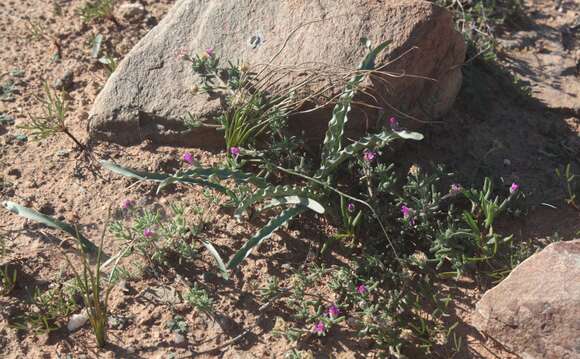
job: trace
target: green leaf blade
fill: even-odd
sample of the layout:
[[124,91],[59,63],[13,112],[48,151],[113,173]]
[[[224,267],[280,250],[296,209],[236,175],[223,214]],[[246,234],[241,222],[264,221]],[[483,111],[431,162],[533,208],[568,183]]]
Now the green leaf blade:
[[217,265],[221,272],[225,280],[229,279],[228,269],[227,268],[222,258],[216,248],[208,241],[201,241],[204,246],[212,256],[216,262]]
[[227,268],[232,269],[239,265],[242,261],[250,255],[253,249],[259,245],[265,240],[271,237],[273,233],[293,218],[306,210],[306,207],[294,207],[285,210],[279,215],[271,220],[243,245],[227,264]]
[[261,210],[263,210],[279,206],[298,205],[309,208],[311,210],[319,214],[325,214],[325,208],[317,201],[311,198],[306,197],[294,196],[285,196],[287,197],[275,198],[271,199],[269,203]]
[[98,247],[79,232],[74,226],[57,220],[51,217],[38,212],[30,208],[22,206],[13,202],[7,201],[2,204],[7,210],[15,214],[28,219],[45,225],[52,228],[60,230],[78,239],[83,249],[89,253],[94,254],[98,253]]

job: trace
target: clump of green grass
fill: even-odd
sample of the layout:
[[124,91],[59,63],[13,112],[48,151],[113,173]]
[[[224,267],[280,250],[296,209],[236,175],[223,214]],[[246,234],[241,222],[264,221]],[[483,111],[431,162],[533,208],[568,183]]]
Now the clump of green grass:
[[83,300],[89,320],[95,339],[97,347],[101,348],[105,346],[107,339],[107,332],[109,313],[109,297],[114,285],[113,277],[111,276],[106,280],[102,279],[103,274],[101,269],[102,259],[102,248],[105,230],[103,233],[99,247],[96,263],[94,267],[89,264],[88,255],[85,251],[81,249],[81,254],[82,266],[81,270],[77,270],[75,265],[71,261],[68,256],[64,255],[70,268],[73,272],[75,277],[75,283],[78,288]]
[[470,55],[482,55],[485,60],[495,60],[495,37],[498,27],[508,23],[515,24],[519,22],[523,16],[523,0],[432,0],[437,4],[450,10],[454,17],[458,30],[464,35],[470,46],[474,49],[475,53]]
[[17,127],[29,131],[32,136],[37,139],[44,139],[56,135],[60,133],[64,134],[69,138],[83,151],[87,149],[85,145],[80,142],[70,131],[65,122],[69,109],[67,102],[64,95],[53,92],[46,82],[43,87],[44,91],[44,97],[38,97],[37,100],[41,103],[43,114],[39,116],[33,115],[29,115],[30,119],[29,123]]
[[[60,221],[29,208],[24,207],[12,202],[4,202],[3,204],[9,211],[26,218],[43,224],[52,228],[57,229],[74,237],[78,243],[81,263],[80,269],[75,265],[67,253],[63,251],[64,258],[74,275],[73,283],[76,290],[80,295],[95,337],[96,344],[100,348],[106,344],[107,327],[109,313],[108,311],[109,295],[115,284],[115,269],[123,252],[104,264],[102,262],[104,257],[103,246],[106,230],[108,226],[107,222],[101,236],[100,242],[98,246],[93,243],[80,233],[77,227]],[[69,314],[75,308],[66,296],[64,291],[59,290],[56,297],[52,291],[48,294],[35,291],[32,297],[32,304],[37,307],[39,311],[24,315],[23,323],[31,323],[36,327],[49,331],[58,329],[57,320]],[[103,277],[103,267],[114,260],[114,267],[107,279]],[[96,257],[95,265],[91,265],[91,260]]]
[[580,176],[573,173],[571,164],[569,162],[565,167],[556,169],[555,172],[557,176],[561,181],[563,185],[566,196],[566,203],[577,210],[580,209],[577,204],[576,201],[577,196],[580,191],[580,183],[575,181]]
[[114,7],[116,4],[116,0],[92,0],[86,2],[84,6],[80,9],[80,13],[81,19],[85,22],[93,22],[105,20],[109,20],[117,25],[119,25],[114,15]]
[[60,329],[68,317],[78,309],[78,307],[73,297],[60,286],[46,290],[42,290],[39,288],[34,288],[30,294],[27,303],[27,308],[24,314],[20,315],[13,319],[13,326],[19,329],[31,331],[35,333],[48,333]]

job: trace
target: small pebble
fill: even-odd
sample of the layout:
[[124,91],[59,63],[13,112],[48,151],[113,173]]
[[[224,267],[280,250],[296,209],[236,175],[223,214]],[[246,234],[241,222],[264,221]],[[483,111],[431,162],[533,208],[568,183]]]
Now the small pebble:
[[88,316],[84,313],[80,313],[82,314],[73,314],[69,320],[67,327],[70,332],[73,332],[85,325],[88,320]]
[[175,344],[181,344],[185,342],[185,338],[182,334],[176,333],[174,333],[174,340]]

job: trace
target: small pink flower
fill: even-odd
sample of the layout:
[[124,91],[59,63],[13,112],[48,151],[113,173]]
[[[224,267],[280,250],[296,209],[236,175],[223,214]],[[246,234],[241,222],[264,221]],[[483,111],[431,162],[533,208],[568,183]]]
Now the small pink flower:
[[206,53],[208,56],[209,57],[213,57],[215,53],[214,54],[214,49],[211,47],[206,49]]
[[452,184],[449,192],[452,194],[456,194],[460,193],[463,189],[461,185],[459,184]]
[[352,213],[354,212],[356,208],[354,204],[352,203],[348,203],[347,208],[348,212]]
[[325,324],[321,321],[319,321],[319,322],[315,324],[312,331],[316,334],[321,335],[325,333],[326,328]]
[[366,162],[370,162],[374,160],[376,156],[376,152],[375,152],[371,150],[365,149],[363,152],[363,158]]
[[328,314],[330,318],[336,318],[341,314],[341,310],[335,305],[333,303],[328,309]]
[[393,131],[397,131],[401,128],[400,127],[398,120],[394,117],[390,117],[392,118],[389,118],[389,124],[390,126]]
[[240,152],[240,148],[238,147],[232,147],[229,149],[229,153],[235,158],[237,158],[239,156]]
[[519,184],[518,184],[514,182],[511,185],[509,190],[511,194],[512,194],[517,191],[518,191],[519,187]]
[[364,294],[368,292],[368,288],[363,284],[360,284],[356,286],[356,292],[359,294]]
[[150,238],[154,236],[155,234],[155,233],[152,229],[148,228],[145,228],[143,232],[143,236],[146,238]]
[[410,224],[413,225],[415,224],[415,221],[413,217],[412,216],[412,209],[406,206],[407,205],[402,205],[401,207],[401,211],[403,215],[403,218],[408,219]]
[[135,202],[129,199],[125,199],[122,203],[121,207],[126,210],[132,208]]
[[182,47],[178,49],[177,49],[175,53],[175,57],[178,61],[182,61],[188,59],[189,57],[189,52],[186,48]]
[[182,157],[182,160],[187,163],[191,165],[192,165],[193,161],[193,157],[191,153],[189,152],[185,152]]

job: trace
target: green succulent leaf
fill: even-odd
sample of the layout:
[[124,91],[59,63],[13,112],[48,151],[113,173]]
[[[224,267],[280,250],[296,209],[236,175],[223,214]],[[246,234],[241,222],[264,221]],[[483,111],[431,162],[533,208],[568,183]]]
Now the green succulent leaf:
[[344,131],[344,127],[348,120],[348,114],[351,109],[351,103],[356,93],[358,87],[364,79],[366,75],[361,71],[366,71],[374,69],[375,59],[378,54],[388,46],[388,42],[384,42],[368,54],[363,60],[359,68],[359,70],[347,84],[345,89],[334,108],[332,117],[329,122],[329,126],[324,139],[322,151],[322,166],[325,166],[328,158],[337,154],[342,148],[342,139]]
[[22,206],[13,202],[7,201],[2,204],[9,211],[20,216],[45,225],[52,228],[58,229],[78,239],[84,251],[95,255],[98,251],[98,247],[79,232],[75,226],[59,221],[51,217],[38,212],[30,208]]
[[266,181],[262,178],[249,173],[234,170],[215,168],[197,168],[179,172],[174,175],[161,173],[153,173],[133,170],[113,163],[108,161],[101,161],[102,166],[113,172],[124,176],[141,180],[160,182],[157,192],[172,183],[178,183],[208,186],[224,194],[232,195],[231,191],[225,187],[214,182],[213,179],[223,180],[228,179],[232,179],[239,183],[251,183],[259,187],[266,186]]
[[264,187],[268,185],[268,184],[264,178],[257,176],[253,174],[240,171],[223,168],[194,168],[183,172],[183,176],[196,177],[200,177],[204,179],[209,179],[210,177],[220,179],[218,180],[232,179],[238,183],[250,183],[255,185],[259,187]]
[[245,211],[251,206],[256,203],[269,199],[280,197],[296,196],[299,197],[310,198],[313,194],[301,187],[285,185],[283,186],[270,186],[259,190],[241,202],[235,212],[235,217],[240,218]]
[[216,248],[208,241],[202,241],[202,243],[215,260],[217,265],[221,272],[223,277],[227,280],[229,277],[227,268],[224,262]]
[[168,176],[165,180],[161,181],[157,189],[157,194],[163,189],[171,184],[176,183],[186,184],[193,185],[198,185],[211,188],[219,192],[227,195],[231,197],[236,195],[233,192],[224,186],[207,180],[192,178],[179,174]]
[[293,218],[306,210],[306,207],[293,207],[285,210],[276,217],[272,219],[244,244],[227,264],[227,269],[233,269],[249,256],[254,248],[259,245],[265,240],[271,237],[273,233]]
[[280,198],[274,198],[270,200],[268,204],[263,207],[262,210],[268,209],[274,207],[280,206],[297,205],[303,206],[308,208],[315,212],[320,214],[324,214],[325,209],[320,203],[315,200],[311,198],[296,196],[288,196]]
[[359,153],[368,148],[381,148],[386,146],[396,139],[406,139],[419,140],[423,139],[423,135],[417,132],[401,131],[384,131],[384,132],[367,136],[358,141],[351,144],[333,156],[329,157],[322,165],[317,174],[317,178],[321,178],[329,174],[338,166],[345,161],[355,156]]
[[144,172],[130,169],[113,163],[109,161],[103,161],[99,161],[103,167],[113,172],[126,177],[133,178],[140,180],[158,181],[159,182],[163,181],[171,175],[160,173],[156,173]]

